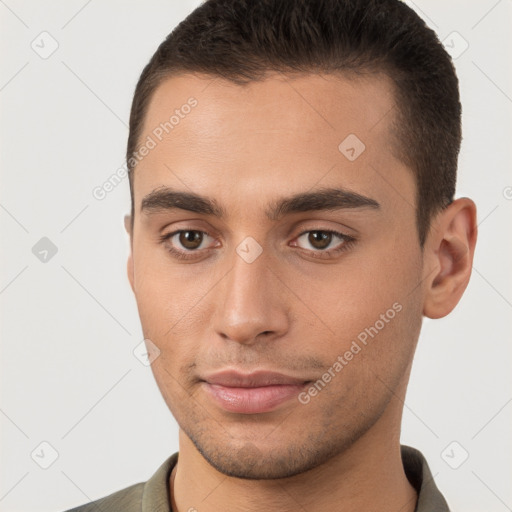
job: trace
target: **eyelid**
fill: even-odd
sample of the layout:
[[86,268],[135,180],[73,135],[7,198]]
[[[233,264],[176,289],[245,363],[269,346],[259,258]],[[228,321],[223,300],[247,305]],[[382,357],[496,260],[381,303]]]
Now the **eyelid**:
[[[160,235],[159,237],[162,242],[169,240],[171,240],[174,236],[183,232],[197,232],[207,236],[215,240],[215,237],[207,231],[201,229],[181,228],[168,233]],[[189,251],[184,250],[184,252],[199,252],[201,250],[194,250],[187,250]],[[201,249],[202,251],[206,249]]]
[[334,248],[321,250],[323,249],[308,249],[298,246],[297,242],[295,242],[299,250],[304,251],[314,257],[326,259],[333,257],[338,254],[351,247],[352,244],[356,241],[355,237],[333,229],[315,228],[308,228],[295,237],[294,241],[308,233],[315,232],[329,233],[341,240]]
[[[352,244],[356,241],[355,237],[333,229],[322,227],[309,227],[298,234],[293,240],[294,240],[308,233],[317,232],[329,233],[341,239],[339,246],[337,248],[322,250],[306,249],[294,244],[299,250],[308,254],[315,258],[324,259],[332,258],[336,255],[350,248]],[[187,260],[192,260],[197,259],[196,255],[200,255],[211,251],[213,247],[202,249],[186,250],[188,249],[175,249],[172,245],[166,249],[178,259]],[[176,235],[180,233],[189,231],[198,232],[215,239],[210,233],[204,230],[184,227],[159,236],[160,242],[162,244],[170,240]]]
[[167,246],[166,242],[173,239],[172,238],[176,235],[182,232],[190,231],[199,232],[207,236],[214,238],[211,234],[201,229],[181,228],[168,233],[161,234],[158,238],[159,238],[159,243],[167,247],[165,250],[178,260],[184,260],[182,261],[191,260],[191,262],[197,261],[197,255],[203,254],[203,256],[205,252],[209,252],[213,249],[211,248],[195,250],[177,249],[170,244]]

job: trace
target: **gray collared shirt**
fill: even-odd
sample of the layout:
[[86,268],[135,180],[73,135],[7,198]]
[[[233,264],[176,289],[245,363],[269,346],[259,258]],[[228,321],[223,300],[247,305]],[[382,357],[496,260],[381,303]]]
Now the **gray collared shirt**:
[[[87,504],[71,509],[65,512],[171,512],[169,481],[170,474],[177,461],[178,452],[167,458],[148,481],[136,484]],[[409,446],[401,445],[401,452],[404,469],[408,479],[418,493],[418,499],[415,512],[450,512],[447,503],[437,487],[427,463],[421,452]]]

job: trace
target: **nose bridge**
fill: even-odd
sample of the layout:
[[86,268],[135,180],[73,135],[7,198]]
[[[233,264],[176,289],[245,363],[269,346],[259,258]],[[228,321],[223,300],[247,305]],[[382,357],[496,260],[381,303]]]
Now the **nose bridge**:
[[286,328],[287,322],[285,305],[280,302],[280,295],[275,278],[268,267],[268,258],[259,244],[253,239],[245,239],[236,249],[232,259],[232,267],[218,293],[216,297],[217,305],[214,327],[218,335],[242,343],[251,343],[262,333],[278,335],[282,334]]

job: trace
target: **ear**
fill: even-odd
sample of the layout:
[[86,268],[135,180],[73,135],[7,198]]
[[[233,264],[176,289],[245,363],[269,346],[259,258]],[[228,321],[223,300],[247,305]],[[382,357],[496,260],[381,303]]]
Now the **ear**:
[[452,311],[464,293],[470,278],[477,236],[476,211],[476,205],[471,199],[461,198],[454,201],[437,215],[424,246],[424,273],[425,295],[423,314],[432,319],[444,317]]
[[127,214],[124,218],[124,225],[130,239],[130,251],[127,262],[127,273],[129,282],[133,292],[134,292],[134,277],[133,254],[133,236],[132,219],[131,215]]

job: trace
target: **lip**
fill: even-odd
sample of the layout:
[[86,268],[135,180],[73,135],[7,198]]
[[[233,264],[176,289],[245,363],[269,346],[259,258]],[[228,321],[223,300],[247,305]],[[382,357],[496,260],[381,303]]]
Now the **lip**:
[[214,373],[204,377],[203,380],[210,384],[213,384],[228,387],[251,388],[278,385],[301,385],[308,381],[305,379],[295,378],[281,373],[261,370],[250,373],[244,373],[233,370],[225,370],[220,372]]
[[235,413],[248,414],[255,414],[269,412],[277,408],[282,404],[297,396],[309,381],[270,371],[260,371],[246,374],[230,370],[216,373],[203,378],[203,388],[214,400],[216,404],[226,411]]

